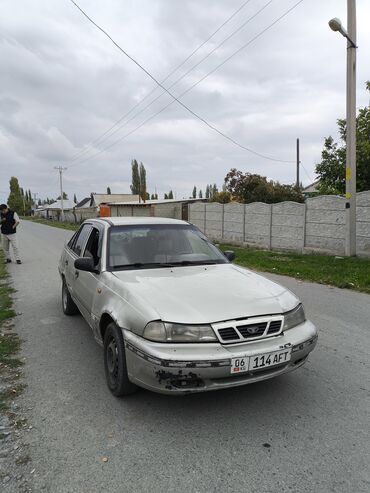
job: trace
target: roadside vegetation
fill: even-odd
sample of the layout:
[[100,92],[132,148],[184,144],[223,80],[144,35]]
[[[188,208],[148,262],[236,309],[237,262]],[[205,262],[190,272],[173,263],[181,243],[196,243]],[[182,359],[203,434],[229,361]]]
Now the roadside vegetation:
[[17,383],[19,375],[18,370],[21,367],[22,363],[16,356],[20,348],[20,341],[18,336],[12,330],[12,319],[15,315],[12,305],[11,295],[13,290],[8,283],[8,275],[5,267],[3,254],[0,250],[0,379],[2,384],[0,388],[0,411],[9,411],[9,400],[14,398],[21,390],[21,385]]
[[27,419],[16,401],[16,397],[23,391],[24,387],[22,369],[23,363],[18,357],[22,341],[14,331],[13,318],[16,314],[12,307],[12,295],[14,291],[9,284],[7,270],[4,262],[5,258],[1,249],[0,251],[0,459],[0,484],[6,484],[8,488],[16,487],[18,491],[31,491],[29,485],[30,470],[32,467],[28,444],[24,442],[24,430],[28,429]]
[[37,218],[33,216],[26,216],[22,217],[23,220],[27,220],[41,224],[43,224],[54,227],[64,229],[75,231],[80,227],[80,224],[70,223],[64,222],[60,222],[56,220],[53,220],[41,218]]
[[220,246],[222,250],[234,250],[236,255],[235,263],[239,265],[260,271],[273,273],[292,277],[302,280],[331,285],[341,288],[345,288],[360,291],[370,294],[370,259],[366,259],[354,257],[349,258],[345,257],[318,255],[307,255],[285,252],[281,252],[269,251],[245,247],[238,247],[224,244]]

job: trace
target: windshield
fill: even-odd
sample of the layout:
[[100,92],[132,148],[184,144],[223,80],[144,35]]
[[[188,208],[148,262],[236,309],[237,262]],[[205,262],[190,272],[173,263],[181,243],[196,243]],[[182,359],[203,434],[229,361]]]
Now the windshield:
[[228,262],[222,253],[196,228],[187,224],[180,224],[166,225],[158,224],[146,225],[118,226],[110,228],[108,247],[108,256],[109,266],[114,269],[126,269],[149,268],[224,263]]

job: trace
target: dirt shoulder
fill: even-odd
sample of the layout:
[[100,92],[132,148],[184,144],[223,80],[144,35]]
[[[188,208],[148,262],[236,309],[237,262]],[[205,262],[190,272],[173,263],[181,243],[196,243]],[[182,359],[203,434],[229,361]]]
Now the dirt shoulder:
[[24,387],[23,363],[18,356],[21,345],[21,341],[14,329],[14,318],[16,314],[12,307],[13,303],[12,296],[14,292],[11,286],[9,276],[7,272],[3,254],[0,250],[0,489],[5,492],[16,491],[28,492],[32,490],[30,485],[32,476],[32,463],[26,438],[26,433],[29,428],[26,420],[24,411],[19,405],[17,399]]

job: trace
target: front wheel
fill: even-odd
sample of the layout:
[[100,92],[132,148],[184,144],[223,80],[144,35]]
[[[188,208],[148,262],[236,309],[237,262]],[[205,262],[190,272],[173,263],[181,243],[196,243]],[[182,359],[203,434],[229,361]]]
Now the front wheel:
[[113,321],[107,327],[104,338],[104,362],[107,384],[112,394],[118,397],[130,394],[136,391],[137,387],[131,383],[128,377],[126,360],[124,343],[122,331]]
[[64,314],[69,315],[74,315],[78,313],[79,311],[70,294],[65,280],[63,277],[62,292],[62,306]]

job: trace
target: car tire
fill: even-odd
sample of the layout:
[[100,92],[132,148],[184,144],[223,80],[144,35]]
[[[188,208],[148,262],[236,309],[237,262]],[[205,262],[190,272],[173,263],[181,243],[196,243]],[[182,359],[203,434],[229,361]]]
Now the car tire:
[[69,292],[65,279],[63,277],[62,290],[62,306],[64,314],[69,315],[67,316],[75,315],[79,312],[78,308],[74,302]]
[[117,397],[128,395],[136,391],[138,387],[130,381],[128,377],[124,341],[122,330],[113,322],[111,322],[106,329],[104,337],[104,363],[106,379],[108,387],[112,393]]

